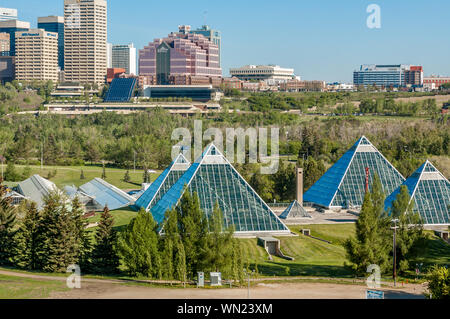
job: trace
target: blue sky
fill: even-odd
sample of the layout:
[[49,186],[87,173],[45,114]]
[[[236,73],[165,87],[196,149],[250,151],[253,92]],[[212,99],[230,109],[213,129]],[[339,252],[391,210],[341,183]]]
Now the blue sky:
[[[227,75],[229,68],[249,64],[276,64],[294,69],[303,79],[352,82],[352,72],[362,64],[423,64],[426,74],[450,75],[450,40],[448,35],[450,4],[449,0],[369,0],[276,0],[192,0],[188,1],[172,0],[108,0],[109,19],[108,42],[120,44],[134,42],[138,50],[154,38],[164,36],[172,31],[176,31],[179,24],[189,24],[196,28],[206,23],[222,31],[222,68]],[[0,0],[0,7],[18,8],[20,20],[30,21],[35,27],[38,16],[63,15],[63,0]],[[381,7],[381,29],[369,29],[366,25],[366,7],[373,2]]]

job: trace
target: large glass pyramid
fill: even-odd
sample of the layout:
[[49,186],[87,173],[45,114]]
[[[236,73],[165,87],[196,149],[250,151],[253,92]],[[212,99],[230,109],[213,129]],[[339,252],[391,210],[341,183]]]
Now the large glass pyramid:
[[157,203],[188,169],[191,163],[180,153],[177,157],[171,164],[151,185],[142,195],[136,202],[135,205],[148,211]]
[[304,200],[328,208],[342,208],[361,207],[364,199],[366,186],[366,168],[369,168],[369,187],[373,182],[373,178],[376,172],[380,178],[385,193],[390,194],[406,180],[392,165],[371,143],[364,135],[356,143],[348,152],[343,155],[339,161],[326,172],[304,195]]
[[164,220],[166,212],[177,205],[186,189],[192,194],[196,192],[199,196],[201,208],[209,218],[212,214],[215,204],[218,203],[224,215],[224,226],[228,227],[234,224],[236,233],[289,233],[288,229],[268,206],[234,168],[217,148],[211,144],[195,162],[151,210],[156,221],[161,224]]
[[[433,166],[431,162],[427,161],[403,183],[408,189],[412,200],[414,200],[414,210],[420,214],[423,220],[424,224],[432,225],[443,224],[450,224],[450,182]],[[400,192],[400,186],[386,199],[385,206],[386,211],[390,211],[393,202],[397,197]]]
[[282,219],[287,219],[306,218],[312,218],[310,214],[309,215],[301,204],[296,200],[295,201],[291,203],[289,207],[279,216]]

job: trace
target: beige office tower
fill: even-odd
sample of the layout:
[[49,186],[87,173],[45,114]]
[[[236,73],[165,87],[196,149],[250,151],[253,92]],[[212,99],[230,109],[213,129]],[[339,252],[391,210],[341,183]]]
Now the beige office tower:
[[65,58],[64,67],[65,82],[92,83],[96,83],[100,85],[105,83],[107,68],[107,0],[64,0],[64,8],[65,26],[64,30],[65,40],[65,47],[64,52]]
[[32,30],[17,32],[15,33],[16,43],[16,63],[15,68],[16,76],[16,80],[27,81],[39,80],[44,81],[51,80],[56,83],[58,80],[58,34],[53,32],[48,32],[42,29],[30,29]]
[[0,33],[0,55],[7,55],[2,53],[4,52],[6,53],[10,51],[10,34],[8,33]]

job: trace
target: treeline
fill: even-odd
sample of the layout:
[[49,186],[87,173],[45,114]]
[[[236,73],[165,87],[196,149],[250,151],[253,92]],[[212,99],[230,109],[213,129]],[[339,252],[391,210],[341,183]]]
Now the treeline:
[[357,112],[360,112],[364,114],[370,114],[368,113],[405,116],[413,116],[421,114],[434,115],[440,113],[441,109],[437,104],[435,99],[428,99],[417,102],[397,102],[392,99],[365,99],[361,101],[359,108],[355,107],[351,104],[349,104],[342,106],[344,112],[350,114]]
[[[24,165],[39,165],[42,153],[45,165],[69,165],[98,164],[104,161],[108,167],[132,168],[135,160],[138,168],[164,169],[170,164],[172,147],[177,141],[172,141],[171,136],[174,129],[184,127],[193,132],[194,120],[198,119],[203,121],[203,130],[216,126],[225,133],[225,128],[280,127],[280,151],[282,155],[290,155],[302,165],[308,161],[321,172],[337,161],[362,135],[366,135],[388,160],[394,164],[404,176],[408,176],[427,158],[434,156],[450,156],[450,122],[446,120],[414,119],[376,120],[368,121],[354,117],[348,117],[305,120],[297,115],[275,112],[252,114],[244,114],[223,112],[207,118],[198,117],[188,118],[170,114],[162,109],[137,114],[121,115],[107,112],[71,118],[57,115],[19,115],[0,118],[0,153],[9,161]],[[209,141],[202,141],[205,147]]]
[[244,263],[240,246],[234,236],[234,228],[224,229],[222,213],[217,204],[209,219],[201,209],[198,197],[187,192],[181,201],[180,208],[168,212],[162,229],[156,222],[151,214],[142,210],[120,234],[114,227],[114,220],[106,206],[93,234],[87,228],[87,223],[83,216],[84,212],[78,199],[69,201],[64,195],[55,192],[46,197],[43,208],[39,211],[34,203],[28,203],[19,207],[13,207],[3,196],[7,188],[0,185],[0,260],[0,264],[21,269],[49,272],[66,272],[68,265],[78,264],[83,274],[115,275],[123,273],[136,277],[142,276],[152,279],[186,282],[194,280],[199,272],[222,272],[224,278],[242,283],[244,267],[248,267],[248,263]]

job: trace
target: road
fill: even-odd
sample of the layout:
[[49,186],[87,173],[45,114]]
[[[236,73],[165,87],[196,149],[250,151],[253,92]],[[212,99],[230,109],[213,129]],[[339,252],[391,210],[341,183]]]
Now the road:
[[[50,299],[246,299],[248,292],[247,288],[220,289],[166,288],[153,287],[142,285],[135,285],[123,280],[106,280],[90,279],[82,279],[81,288],[62,292],[51,292]],[[280,282],[280,278],[264,279],[264,282],[255,282],[250,289],[250,298],[255,299],[364,299],[367,287],[361,284],[353,284],[346,280],[342,280],[342,283],[288,282]],[[424,286],[415,284],[409,284],[396,288],[390,287],[382,288],[387,299],[423,299]],[[0,270],[0,274],[46,281],[51,280],[61,281],[62,285],[66,281],[66,277],[36,275],[27,273],[21,273]],[[277,280],[277,282],[270,282],[270,280]]]

